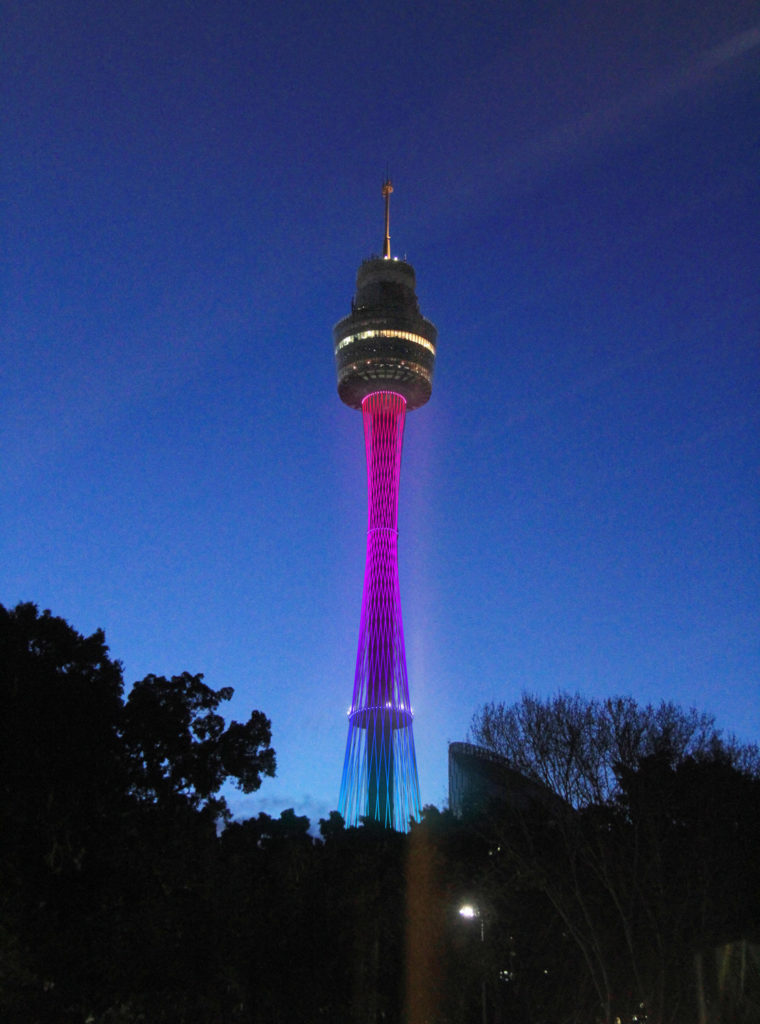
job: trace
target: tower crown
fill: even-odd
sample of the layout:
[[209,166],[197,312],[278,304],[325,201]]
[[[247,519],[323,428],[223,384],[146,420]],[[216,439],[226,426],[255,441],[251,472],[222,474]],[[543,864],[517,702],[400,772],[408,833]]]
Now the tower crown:
[[385,203],[385,254],[382,258],[372,257],[361,264],[357,273],[355,294],[350,315],[338,322],[333,331],[338,393],[344,403],[358,410],[367,394],[380,390],[394,391],[405,397],[409,411],[427,403],[431,394],[437,335],[437,328],[420,313],[415,287],[415,271],[409,263],[390,257],[388,201],[392,186],[387,180],[383,187]]

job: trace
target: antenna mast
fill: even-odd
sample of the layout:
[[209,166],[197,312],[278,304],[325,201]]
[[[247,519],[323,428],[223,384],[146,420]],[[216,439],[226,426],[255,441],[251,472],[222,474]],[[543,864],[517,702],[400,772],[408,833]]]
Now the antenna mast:
[[384,259],[391,259],[389,223],[389,198],[393,190],[391,179],[387,177],[382,187],[382,194],[385,200],[385,233],[383,255]]

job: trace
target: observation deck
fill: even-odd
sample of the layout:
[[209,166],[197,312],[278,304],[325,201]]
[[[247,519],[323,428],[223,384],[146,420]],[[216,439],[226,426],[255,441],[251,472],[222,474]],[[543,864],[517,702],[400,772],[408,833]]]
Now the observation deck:
[[393,391],[403,396],[410,411],[426,404],[431,395],[437,336],[437,328],[420,313],[415,287],[415,271],[407,262],[389,257],[373,258],[363,261],[357,273],[356,290],[351,313],[333,327],[334,350],[339,398],[349,406],[359,410],[366,395],[383,390]]

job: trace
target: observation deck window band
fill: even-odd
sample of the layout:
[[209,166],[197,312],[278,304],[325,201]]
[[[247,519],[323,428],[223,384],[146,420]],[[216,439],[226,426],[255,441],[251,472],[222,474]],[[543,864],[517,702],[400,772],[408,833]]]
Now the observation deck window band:
[[387,329],[376,329],[362,331],[348,336],[342,339],[335,347],[336,353],[346,346],[354,342],[378,337],[393,338],[410,341],[420,345],[435,355],[436,351],[435,346],[427,339],[422,336],[410,332]]

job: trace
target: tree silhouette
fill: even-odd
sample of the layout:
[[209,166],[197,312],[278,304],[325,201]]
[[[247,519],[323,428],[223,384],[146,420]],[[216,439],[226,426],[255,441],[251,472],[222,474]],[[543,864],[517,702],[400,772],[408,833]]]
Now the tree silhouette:
[[226,725],[216,709],[233,694],[229,687],[216,692],[188,673],[168,679],[150,676],[134,686],[125,703],[121,663],[110,658],[102,630],[84,638],[63,620],[28,603],[9,609],[0,606],[0,819],[2,873],[0,877],[0,957],[3,963],[0,1014],[6,1021],[54,1021],[139,1018],[140,1012],[155,1021],[197,1018],[228,1020],[232,986],[226,983],[216,887],[216,819],[227,812],[218,790],[229,779],[250,793],[276,768],[267,718],[255,711],[247,723]]
[[477,738],[497,737],[510,762],[553,786],[563,803],[501,804],[479,827],[491,837],[492,851],[487,887],[498,921],[509,922],[510,935],[499,938],[503,955],[512,950],[516,967],[514,985],[527,1019],[548,1017],[560,1021],[648,1019],[649,1024],[663,1024],[688,1019],[712,1024],[753,1020],[758,993],[750,972],[725,996],[726,979],[712,969],[717,957],[737,945],[750,949],[760,941],[760,785],[756,748],[723,740],[710,718],[669,705],[640,709],[631,701],[596,702],[560,695],[547,703],[524,697],[520,705],[480,714]]
[[275,774],[275,755],[269,744],[271,724],[260,711],[254,711],[246,724],[232,722],[226,729],[223,717],[216,712],[219,704],[232,698],[233,690],[229,686],[215,691],[203,683],[203,676],[185,672],[170,679],[150,675],[132,687],[121,716],[121,732],[128,757],[133,792],[141,799],[159,803],[182,800],[194,809],[202,807],[228,817],[226,802],[216,796],[225,780],[232,778],[243,791],[249,793],[259,789],[262,776]]

